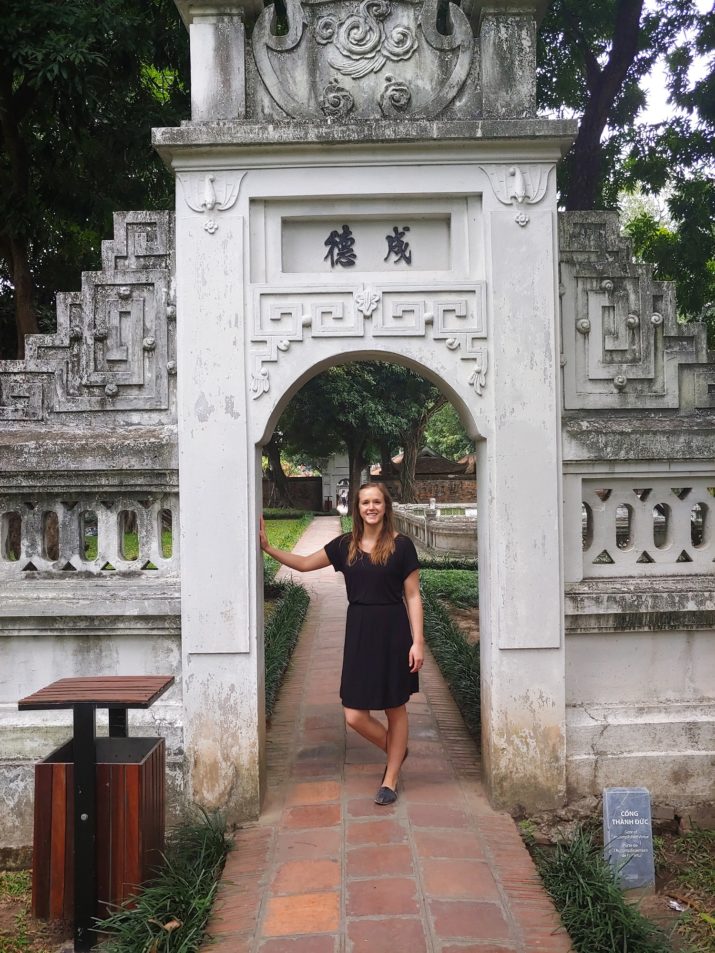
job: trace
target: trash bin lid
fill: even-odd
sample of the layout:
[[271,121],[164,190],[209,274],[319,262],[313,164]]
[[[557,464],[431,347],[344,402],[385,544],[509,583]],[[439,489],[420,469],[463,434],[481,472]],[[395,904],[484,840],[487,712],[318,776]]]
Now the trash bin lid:
[[60,679],[18,701],[18,710],[32,710],[54,708],[68,708],[84,703],[107,708],[149,708],[175,681],[174,676],[104,676],[98,677],[86,676]]

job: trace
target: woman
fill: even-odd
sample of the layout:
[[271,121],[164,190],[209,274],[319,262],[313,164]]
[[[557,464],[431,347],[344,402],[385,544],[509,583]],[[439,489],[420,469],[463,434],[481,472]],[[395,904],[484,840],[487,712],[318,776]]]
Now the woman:
[[[418,674],[424,659],[423,617],[417,555],[411,539],[395,532],[390,494],[382,482],[361,485],[353,501],[353,531],[332,540],[322,549],[306,557],[276,549],[270,545],[261,519],[260,544],[266,553],[284,565],[302,572],[324,568],[332,564],[335,570],[344,574],[349,603],[340,693],[347,724],[387,754],[387,764],[375,801],[379,806],[396,802],[400,767],[407,756],[408,724],[406,703],[412,693],[419,691]],[[376,709],[384,709],[388,722],[387,729],[370,713]]]

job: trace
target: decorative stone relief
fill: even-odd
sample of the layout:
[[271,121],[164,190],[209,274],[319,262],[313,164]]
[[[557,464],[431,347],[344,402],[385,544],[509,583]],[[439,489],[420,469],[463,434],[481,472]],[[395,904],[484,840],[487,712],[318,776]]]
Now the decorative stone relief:
[[192,210],[208,216],[203,227],[208,234],[213,235],[219,228],[219,224],[213,216],[218,213],[227,211],[235,205],[239,194],[240,188],[245,172],[233,172],[227,175],[207,174],[202,180],[194,175],[181,175],[177,177],[181,185],[186,203]]
[[266,365],[278,361],[280,352],[288,349],[292,342],[305,341],[306,328],[310,337],[425,337],[431,327],[431,340],[443,342],[449,350],[459,351],[460,359],[475,363],[474,372],[468,380],[480,397],[486,385],[487,349],[483,342],[487,335],[485,303],[485,288],[483,283],[456,284],[444,287],[386,286],[335,287],[329,291],[316,287],[297,291],[261,286],[254,291],[251,357],[252,365],[249,388],[253,398],[257,399],[270,390],[270,372]]
[[708,360],[705,327],[696,323],[678,324],[672,283],[654,281],[651,266],[634,262],[627,242],[620,238],[615,213],[563,213],[559,216],[560,237],[561,307],[564,366],[564,400],[566,409],[679,409],[684,412],[715,407],[715,365]]
[[715,509],[715,479],[678,472],[677,476],[635,479],[609,477],[585,480],[582,487],[583,555],[583,574],[585,578],[637,575],[713,574],[715,559],[715,537],[709,526]]
[[465,84],[472,65],[474,42],[469,22],[456,3],[449,4],[450,32],[442,35],[437,30],[437,0],[364,0],[356,6],[329,0],[286,0],[288,32],[278,36],[271,32],[275,9],[269,5],[256,23],[251,40],[259,76],[277,106],[289,117],[298,119],[423,118],[435,118],[449,106]]
[[57,295],[57,333],[27,336],[25,361],[0,362],[0,422],[49,420],[65,413],[88,411],[168,411],[170,366],[175,360],[174,243],[173,215],[168,212],[134,212],[114,214],[115,238],[102,244],[102,271],[82,274],[82,291]]
[[553,169],[553,165],[545,164],[532,164],[523,166],[485,165],[480,167],[488,176],[495,196],[502,204],[511,205],[516,209],[515,222],[521,227],[527,226],[530,219],[523,206],[536,204],[542,200],[548,187],[550,173]]

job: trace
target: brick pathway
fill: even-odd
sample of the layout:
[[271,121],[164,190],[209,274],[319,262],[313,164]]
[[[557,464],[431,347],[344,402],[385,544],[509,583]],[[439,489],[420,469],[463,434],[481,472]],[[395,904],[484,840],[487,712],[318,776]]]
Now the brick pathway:
[[[532,953],[571,953],[570,945],[510,816],[491,810],[481,785],[478,755],[433,659],[428,655],[421,677],[422,692],[410,701],[410,755],[402,773],[398,804],[380,808],[373,803],[385,756],[352,732],[346,733],[337,695],[346,605],[342,576],[328,568],[300,579],[312,593],[309,613],[268,733],[268,792],[261,820],[236,832],[235,847],[229,855],[209,928],[212,940],[203,947],[206,953]],[[339,532],[337,518],[314,519],[295,551],[313,552]]]

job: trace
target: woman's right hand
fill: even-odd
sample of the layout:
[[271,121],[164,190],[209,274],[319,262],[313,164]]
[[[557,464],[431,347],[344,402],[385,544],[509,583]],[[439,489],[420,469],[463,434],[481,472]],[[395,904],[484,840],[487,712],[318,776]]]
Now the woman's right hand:
[[265,522],[263,516],[260,516],[259,521],[259,538],[260,546],[263,551],[266,551],[270,545],[267,535],[265,527]]

